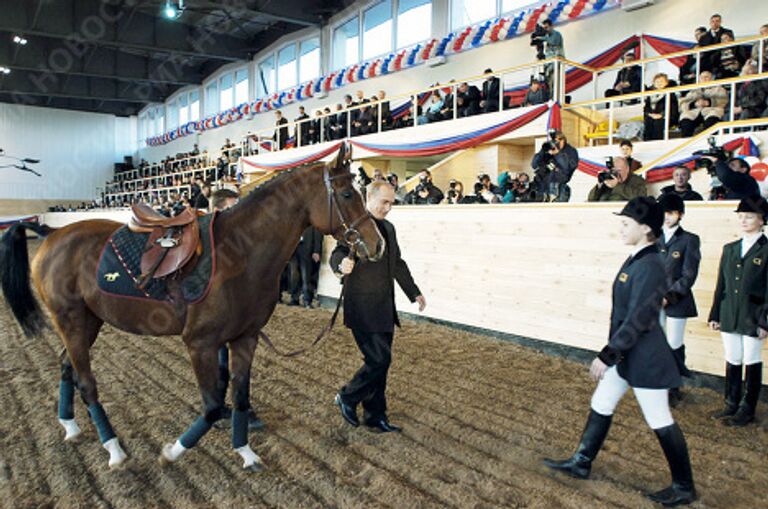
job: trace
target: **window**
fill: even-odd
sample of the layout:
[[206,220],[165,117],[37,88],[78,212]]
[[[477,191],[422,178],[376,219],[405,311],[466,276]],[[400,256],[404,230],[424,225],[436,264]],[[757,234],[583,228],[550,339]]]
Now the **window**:
[[518,10],[531,5],[538,3],[538,0],[533,1],[529,0],[502,0],[501,5],[501,12],[506,13],[511,11]]
[[282,90],[288,88],[297,84],[296,53],[296,44],[292,44],[280,50],[277,56],[278,63],[277,78],[277,89]]
[[165,131],[165,126],[164,107],[160,106],[160,107],[156,108],[155,115],[155,131],[156,135],[162,135]]
[[219,83],[219,104],[218,111],[223,111],[232,107],[233,103],[233,78],[231,73],[228,73],[220,78]]
[[209,116],[212,115],[218,111],[217,83],[214,81],[206,87],[205,98],[205,116]]
[[314,38],[301,42],[300,46],[299,69],[299,83],[304,83],[320,75],[320,49],[319,38]]
[[234,104],[239,105],[249,101],[249,91],[248,68],[236,71],[235,76],[235,92],[234,90],[235,99]]
[[496,0],[452,0],[451,20],[453,29],[459,28],[492,18],[496,15],[496,10],[497,4]]
[[353,18],[334,30],[333,39],[333,65],[335,69],[340,69],[346,67],[359,61],[359,20],[357,16]]
[[189,95],[189,121],[198,121],[200,118],[200,92],[197,90],[193,90]]
[[175,129],[178,125],[178,112],[176,100],[167,105],[167,119],[168,129]]
[[139,140],[142,144],[149,135],[147,132],[147,114],[146,113],[139,115]]
[[185,93],[179,97],[178,102],[178,107],[179,125],[182,126],[189,122],[188,94]]
[[274,56],[272,56],[261,62],[258,66],[256,81],[257,81],[257,97],[262,98],[272,94],[275,90],[275,82],[276,76],[275,69]]
[[431,24],[432,22],[432,9],[431,0],[399,0],[398,4],[397,27],[397,48],[403,48],[424,40],[430,38],[432,30]]
[[363,61],[379,55],[381,55],[392,50],[392,0],[385,0],[364,11],[363,34]]

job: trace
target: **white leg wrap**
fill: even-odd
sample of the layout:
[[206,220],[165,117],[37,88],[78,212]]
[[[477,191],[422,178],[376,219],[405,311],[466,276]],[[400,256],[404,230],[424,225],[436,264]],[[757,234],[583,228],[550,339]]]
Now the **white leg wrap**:
[[66,419],[59,419],[59,423],[64,427],[65,431],[65,441],[71,440],[75,438],[81,434],[81,430],[78,425],[74,419],[64,420]]
[[164,458],[171,462],[177,461],[182,455],[188,451],[180,442],[178,439],[173,445],[167,444],[163,447],[162,454]]
[[243,468],[247,468],[255,464],[262,464],[260,457],[251,449],[250,445],[246,444],[245,446],[235,449],[235,451],[242,457],[244,461]]
[[120,445],[117,437],[116,437],[109,440],[102,445],[109,453],[110,457],[109,462],[109,466],[112,467],[116,466],[120,464],[125,460],[127,456]]

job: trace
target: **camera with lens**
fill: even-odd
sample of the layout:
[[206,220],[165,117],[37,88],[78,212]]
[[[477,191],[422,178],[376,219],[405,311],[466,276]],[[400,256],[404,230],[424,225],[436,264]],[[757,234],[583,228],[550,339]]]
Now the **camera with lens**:
[[[707,156],[714,157],[719,161],[726,161],[730,155],[724,148],[717,145],[715,136],[708,137],[709,148],[693,152],[693,156]],[[712,176],[716,175],[715,164],[712,160],[705,157],[699,157],[695,162],[695,169],[706,169],[708,173]]]
[[597,176],[598,182],[601,184],[610,179],[616,178],[618,177],[618,173],[615,169],[613,161],[613,157],[609,156],[610,157],[606,157],[605,164],[606,162],[606,170],[600,171]]
[[539,60],[545,60],[544,43],[542,39],[548,34],[546,30],[541,24],[537,24],[534,30],[531,34],[530,39],[530,46],[536,47],[537,53],[536,58]]
[[455,179],[451,179],[449,182],[449,186],[450,190],[455,190],[457,186],[457,182]]
[[448,190],[447,194],[447,198],[450,204],[451,203],[455,203],[458,198],[458,192],[454,189],[453,188]]
[[358,180],[361,186],[364,187],[368,186],[372,181],[372,180],[368,175],[362,166],[358,168]]
[[557,131],[554,129],[548,129],[548,139],[542,144],[541,151],[549,153],[548,152],[557,148],[558,148],[557,139]]

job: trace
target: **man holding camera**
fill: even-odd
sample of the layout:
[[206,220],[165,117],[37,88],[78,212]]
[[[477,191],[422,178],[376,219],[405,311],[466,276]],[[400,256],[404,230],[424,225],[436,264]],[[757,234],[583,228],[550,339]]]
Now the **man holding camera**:
[[760,195],[760,190],[759,186],[754,178],[750,176],[750,165],[743,159],[736,157],[727,159],[724,153],[717,155],[703,155],[702,158],[711,161],[712,165],[703,164],[712,173],[711,168],[714,167],[714,171],[717,178],[725,189],[724,199],[729,200],[739,200],[755,196]]
[[567,202],[570,198],[570,187],[567,185],[578,166],[579,158],[577,150],[568,144],[565,135],[560,131],[549,129],[549,140],[543,144],[540,150],[534,157],[532,161],[532,166],[540,180],[546,187],[545,193],[549,196],[543,201]]
[[[548,59],[556,57],[565,58],[563,38],[560,32],[554,29],[553,23],[550,19],[546,19],[541,23],[542,31],[537,28],[533,35],[531,44],[536,46],[538,51],[537,58],[541,61],[541,44],[545,44],[543,55],[544,59]],[[550,90],[554,90],[553,74],[554,72],[554,65],[550,63],[544,66],[544,71]]]
[[592,202],[601,201],[628,201],[633,198],[647,196],[647,192],[646,181],[638,175],[631,172],[626,159],[623,157],[607,158],[606,165],[607,169],[598,174],[598,182],[589,193],[588,197],[588,201]]
[[433,184],[431,174],[428,170],[424,170],[420,175],[419,180],[419,184],[404,197],[405,204],[438,204],[443,201],[444,196],[443,192]]

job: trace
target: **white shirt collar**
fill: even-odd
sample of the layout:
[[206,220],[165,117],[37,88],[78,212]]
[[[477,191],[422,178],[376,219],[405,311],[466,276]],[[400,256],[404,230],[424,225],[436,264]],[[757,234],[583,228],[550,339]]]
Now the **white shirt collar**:
[[762,231],[758,233],[750,235],[743,235],[741,243],[741,252],[742,258],[746,254],[757,241],[764,235]]
[[653,245],[653,243],[643,243],[640,245],[635,247],[631,253],[630,257],[634,258],[639,252],[648,247]]
[[670,242],[669,241],[679,228],[681,226],[678,224],[672,228],[668,228],[665,224],[662,228],[663,228],[663,232],[665,244],[666,243]]

